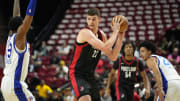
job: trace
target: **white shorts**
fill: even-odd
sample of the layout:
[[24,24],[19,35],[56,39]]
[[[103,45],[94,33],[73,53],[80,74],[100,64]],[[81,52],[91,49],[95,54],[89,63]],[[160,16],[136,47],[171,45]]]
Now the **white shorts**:
[[13,84],[13,80],[12,80],[8,77],[3,77],[1,85],[1,89],[2,93],[3,96],[5,101],[35,101],[35,99],[31,92],[27,89],[27,87],[22,86],[21,88],[17,89],[16,88],[16,92],[13,88],[12,90],[12,85],[15,85]]
[[166,97],[165,96],[165,101],[180,101],[180,80],[169,80],[168,83],[168,87]]

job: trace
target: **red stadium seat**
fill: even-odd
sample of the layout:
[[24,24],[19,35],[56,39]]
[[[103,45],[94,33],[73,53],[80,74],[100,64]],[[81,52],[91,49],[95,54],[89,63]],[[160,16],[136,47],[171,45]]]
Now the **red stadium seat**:
[[[180,12],[179,14],[178,9],[180,1],[178,0],[157,0],[147,1],[149,0],[143,1],[120,1],[116,2],[116,0],[90,0],[92,1],[86,0],[75,0],[70,9],[68,9],[64,18],[55,31],[56,35],[57,34],[62,36],[52,35],[52,36],[48,42],[48,45],[52,45],[61,44],[65,41],[67,41],[70,45],[74,44],[74,41],[79,30],[84,27],[86,26],[86,19],[85,19],[87,10],[92,7],[96,7],[100,9],[102,18],[103,19],[99,25],[102,30],[109,36],[111,32],[110,26],[110,22],[111,22],[113,16],[119,14],[123,15],[127,17],[129,21],[129,25],[134,27],[129,27],[128,31],[126,33],[126,38],[128,38],[132,40],[146,40],[148,39],[157,40],[159,35],[158,35],[160,31],[165,29],[172,25],[173,24],[179,22]],[[131,35],[133,30],[136,33],[133,35]],[[145,32],[142,34],[141,30]],[[55,40],[57,40],[57,44]],[[149,34],[150,31],[150,36]]]
[[64,84],[68,82],[63,78],[57,78],[56,81],[56,88],[58,88],[62,86]]

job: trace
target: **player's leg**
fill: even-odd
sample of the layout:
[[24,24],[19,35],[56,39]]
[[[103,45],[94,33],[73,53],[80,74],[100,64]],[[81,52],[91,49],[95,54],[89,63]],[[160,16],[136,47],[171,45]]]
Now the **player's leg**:
[[126,89],[126,94],[124,95],[127,95],[127,101],[133,101],[134,93],[134,88],[129,87],[129,89]]
[[180,97],[180,80],[176,80],[176,87],[178,88],[176,88],[175,101],[179,101]]
[[77,99],[79,100],[77,101],[91,101],[90,93],[89,89],[90,87],[87,81],[85,81],[87,80],[82,77],[80,77],[70,76],[71,83],[74,91]]
[[117,101],[127,101],[127,97],[125,89],[121,86],[116,86],[116,93]]
[[5,101],[20,101],[15,94],[11,93],[3,93],[3,97]]
[[100,94],[100,89],[98,83],[97,84],[98,80],[97,82],[94,78],[94,80],[92,80],[88,83],[91,84],[90,92],[91,94],[92,101],[101,101]]
[[11,84],[12,80],[8,77],[3,77],[1,85],[1,90],[3,97],[5,101],[19,101],[12,88],[12,84],[11,86],[12,82]]
[[28,101],[35,101],[35,99],[33,95],[32,94],[28,89],[24,88],[23,91]]
[[179,87],[180,83],[180,80],[170,80],[172,81],[168,81],[168,90],[166,96],[165,101],[179,101],[180,91],[180,85]]

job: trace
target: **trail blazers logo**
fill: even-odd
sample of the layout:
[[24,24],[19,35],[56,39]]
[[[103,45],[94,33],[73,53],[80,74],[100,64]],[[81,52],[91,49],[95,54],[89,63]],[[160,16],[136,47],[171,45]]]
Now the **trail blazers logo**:
[[84,87],[82,86],[80,86],[80,91],[84,91]]

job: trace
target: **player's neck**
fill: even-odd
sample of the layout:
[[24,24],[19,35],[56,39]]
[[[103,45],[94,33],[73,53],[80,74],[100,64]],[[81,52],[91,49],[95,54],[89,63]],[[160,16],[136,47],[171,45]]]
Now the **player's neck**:
[[92,32],[96,35],[98,34],[98,28],[94,28],[93,30],[92,28]]
[[133,60],[134,56],[125,56],[126,61],[127,60],[131,60],[129,61]]

